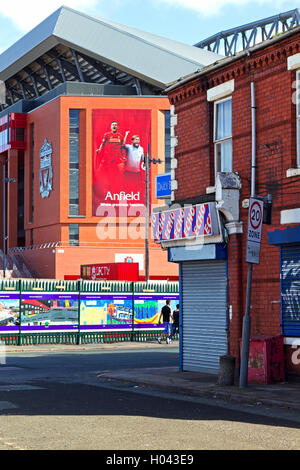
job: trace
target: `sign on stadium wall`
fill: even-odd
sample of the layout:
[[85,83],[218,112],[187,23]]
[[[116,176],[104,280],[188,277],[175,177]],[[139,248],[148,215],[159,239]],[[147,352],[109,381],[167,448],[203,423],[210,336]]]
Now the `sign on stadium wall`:
[[114,215],[127,215],[136,216],[138,211],[143,212],[145,203],[145,166],[143,162],[144,156],[147,151],[151,136],[151,110],[105,109],[94,109],[93,114],[93,211],[93,216]]
[[189,239],[216,235],[220,235],[220,229],[219,218],[215,204],[216,203],[206,203],[193,206],[177,208],[176,209],[152,214],[151,218],[153,238],[157,242],[176,240]]
[[53,188],[53,174],[52,159],[52,155],[53,151],[52,144],[45,138],[44,143],[40,149],[40,159],[39,182],[39,188],[42,198],[50,197],[49,196]]

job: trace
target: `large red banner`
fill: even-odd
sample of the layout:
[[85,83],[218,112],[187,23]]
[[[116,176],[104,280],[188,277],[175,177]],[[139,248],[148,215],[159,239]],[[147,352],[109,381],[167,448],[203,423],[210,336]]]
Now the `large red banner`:
[[93,110],[93,215],[104,216],[106,211],[112,215],[136,215],[129,213],[129,209],[136,208],[141,213],[145,204],[145,173],[144,156],[148,150],[151,134],[151,111],[147,110],[106,109]]

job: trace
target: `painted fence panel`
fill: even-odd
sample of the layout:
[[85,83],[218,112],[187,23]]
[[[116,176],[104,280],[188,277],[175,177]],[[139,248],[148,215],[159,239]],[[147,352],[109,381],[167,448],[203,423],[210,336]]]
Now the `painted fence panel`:
[[[170,304],[171,311],[175,310],[176,306],[179,302],[179,298],[178,294],[158,293],[134,293],[134,310],[135,314],[134,319],[134,329],[157,329],[163,327],[158,323],[161,309],[166,303],[167,298],[171,301]],[[161,318],[161,322],[163,321]]]
[[21,332],[42,332],[40,331],[56,332],[77,331],[78,327],[78,319],[79,293],[67,292],[63,293],[57,292],[33,292],[22,292],[20,308],[21,312]]
[[[81,282],[48,280],[9,280],[0,282],[0,339],[7,335],[6,340],[25,344],[29,341],[44,341],[46,337],[48,342],[51,335],[55,335],[55,342],[64,341],[72,341],[80,335],[95,334],[101,335],[107,332],[110,338],[118,333],[125,334],[127,338],[133,338],[132,334],[141,334],[153,331],[158,332],[162,327],[158,322],[160,312],[167,299],[171,299],[171,309],[174,310],[177,303],[179,303],[178,284],[174,282],[168,283],[160,281],[146,283],[120,282],[103,282],[85,281]],[[72,335],[71,340],[65,335]]]
[[123,292],[105,293],[100,292],[96,293],[88,292],[90,293],[81,293],[80,300],[80,331],[94,331],[103,330],[107,331],[124,330],[132,330],[133,312],[133,301],[132,294]]
[[0,333],[11,333],[18,334],[20,327],[20,293],[16,291],[12,292],[0,291]]

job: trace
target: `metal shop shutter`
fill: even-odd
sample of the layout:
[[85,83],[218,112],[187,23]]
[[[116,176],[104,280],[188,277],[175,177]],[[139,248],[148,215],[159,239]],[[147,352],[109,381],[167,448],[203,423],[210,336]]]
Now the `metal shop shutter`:
[[227,322],[226,308],[227,300],[227,287],[226,264],[224,260],[182,263],[182,283],[181,281],[182,296],[182,367],[184,371],[194,371],[212,373],[218,373],[219,367],[219,357],[227,353],[227,332],[226,334]]
[[296,244],[292,245],[281,245],[281,303],[282,325],[282,334],[292,336],[300,336],[300,244]]

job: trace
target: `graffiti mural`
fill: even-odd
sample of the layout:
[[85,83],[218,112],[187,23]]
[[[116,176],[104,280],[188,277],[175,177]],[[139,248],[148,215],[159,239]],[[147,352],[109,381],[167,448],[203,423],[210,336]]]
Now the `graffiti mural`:
[[285,319],[291,321],[300,321],[300,259],[296,261],[292,260],[285,260],[282,262],[281,273],[281,286],[282,306]]

